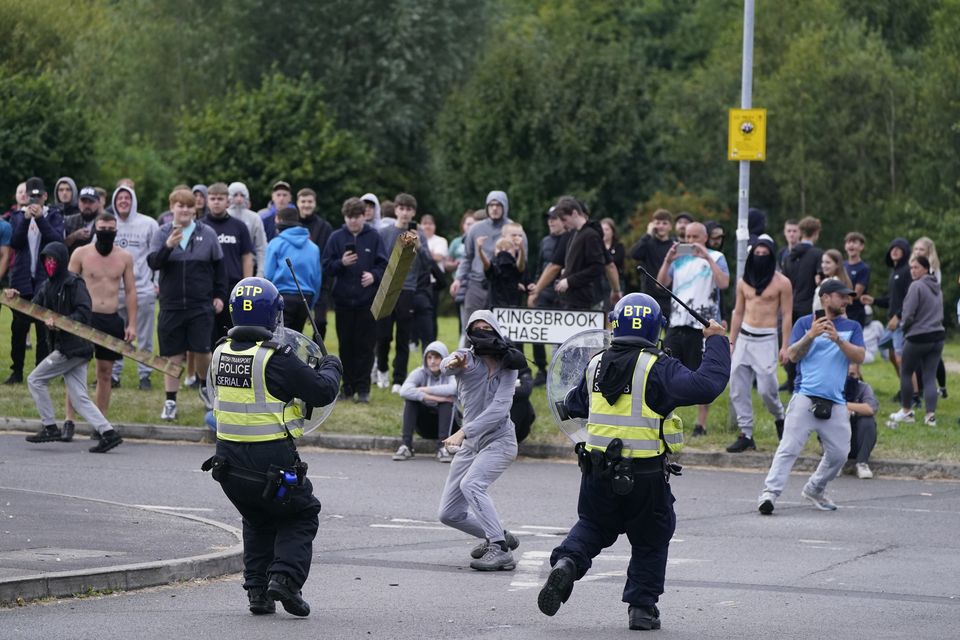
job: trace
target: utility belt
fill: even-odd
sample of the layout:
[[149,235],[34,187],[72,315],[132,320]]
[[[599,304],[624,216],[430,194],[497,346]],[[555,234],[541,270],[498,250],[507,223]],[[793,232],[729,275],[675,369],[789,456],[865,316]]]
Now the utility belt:
[[593,479],[610,482],[613,493],[617,495],[629,495],[634,487],[634,476],[655,473],[662,473],[668,482],[671,475],[682,475],[682,466],[667,459],[666,455],[649,458],[624,458],[622,454],[623,444],[621,439],[615,437],[603,452],[597,449],[588,450],[582,441],[574,447],[578,457],[578,464],[583,474],[590,475]]
[[262,499],[266,501],[274,500],[282,502],[290,501],[290,488],[302,486],[306,477],[308,465],[298,458],[291,469],[270,465],[266,473],[241,467],[232,464],[225,458],[219,455],[215,455],[203,462],[201,468],[202,472],[211,471],[211,475],[214,480],[221,483],[228,478],[234,478],[263,484]]

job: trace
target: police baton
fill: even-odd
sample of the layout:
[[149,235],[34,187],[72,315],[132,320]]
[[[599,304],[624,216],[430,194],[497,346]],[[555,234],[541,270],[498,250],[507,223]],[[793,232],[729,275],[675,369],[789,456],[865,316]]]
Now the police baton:
[[637,265],[637,270],[639,270],[651,280],[660,288],[670,295],[673,300],[674,300],[686,310],[690,313],[691,316],[705,327],[709,327],[709,321],[685,303],[673,293],[671,289],[662,284],[640,265]]
[[300,285],[290,258],[288,257],[285,261],[290,271],[302,301],[305,305],[307,316],[314,331],[314,340],[323,355],[327,357],[328,353],[319,332],[309,305]]

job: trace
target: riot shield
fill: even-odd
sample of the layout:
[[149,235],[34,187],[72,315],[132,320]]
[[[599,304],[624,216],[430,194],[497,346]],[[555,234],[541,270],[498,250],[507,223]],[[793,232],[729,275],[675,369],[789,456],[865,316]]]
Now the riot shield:
[[611,338],[610,331],[599,329],[593,329],[570,336],[554,353],[547,371],[546,391],[548,404],[555,420],[563,433],[574,443],[586,441],[586,419],[566,417],[566,412],[562,409],[563,401],[570,390],[578,386],[583,378],[588,365],[593,356],[609,346]]
[[[319,347],[310,339],[298,332],[279,325],[274,333],[275,340],[281,344],[291,346],[299,359],[312,367],[324,356]],[[299,404],[303,421],[303,429],[304,435],[313,432],[319,425],[323,423],[333,410],[336,403],[336,398],[330,403],[322,407],[309,408],[304,401],[296,398],[292,401]]]

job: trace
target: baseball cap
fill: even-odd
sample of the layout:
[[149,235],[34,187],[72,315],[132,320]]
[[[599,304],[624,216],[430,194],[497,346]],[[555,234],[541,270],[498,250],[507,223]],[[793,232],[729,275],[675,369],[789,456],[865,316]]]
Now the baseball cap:
[[95,188],[91,186],[84,186],[80,191],[79,195],[79,199],[99,200],[99,196]]
[[28,194],[32,196],[46,193],[45,185],[42,179],[38,177],[31,177],[26,182],[26,189]]
[[293,193],[289,183],[285,181],[279,180],[273,184],[271,191],[284,190]]
[[840,293],[846,295],[853,295],[854,291],[845,286],[840,280],[828,279],[821,284],[819,294],[822,295],[834,293]]
[[684,211],[679,213],[675,217],[675,221],[679,221],[681,219],[685,219],[689,222],[693,222],[695,221],[693,217],[690,213]]

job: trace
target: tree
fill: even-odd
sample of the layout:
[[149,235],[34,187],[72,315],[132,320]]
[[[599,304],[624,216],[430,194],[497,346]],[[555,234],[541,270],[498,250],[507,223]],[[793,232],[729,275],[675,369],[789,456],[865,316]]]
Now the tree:
[[216,103],[182,115],[177,123],[175,164],[183,178],[213,182],[238,180],[247,183],[252,199],[261,201],[269,197],[269,186],[278,179],[288,180],[295,190],[308,185],[318,193],[318,211],[326,212],[331,221],[336,222],[341,202],[348,197],[361,194],[369,177],[370,155],[364,144],[354,135],[337,128],[322,97],[322,86],[305,75],[296,81],[275,73],[265,77],[258,88],[252,90],[238,84]]

